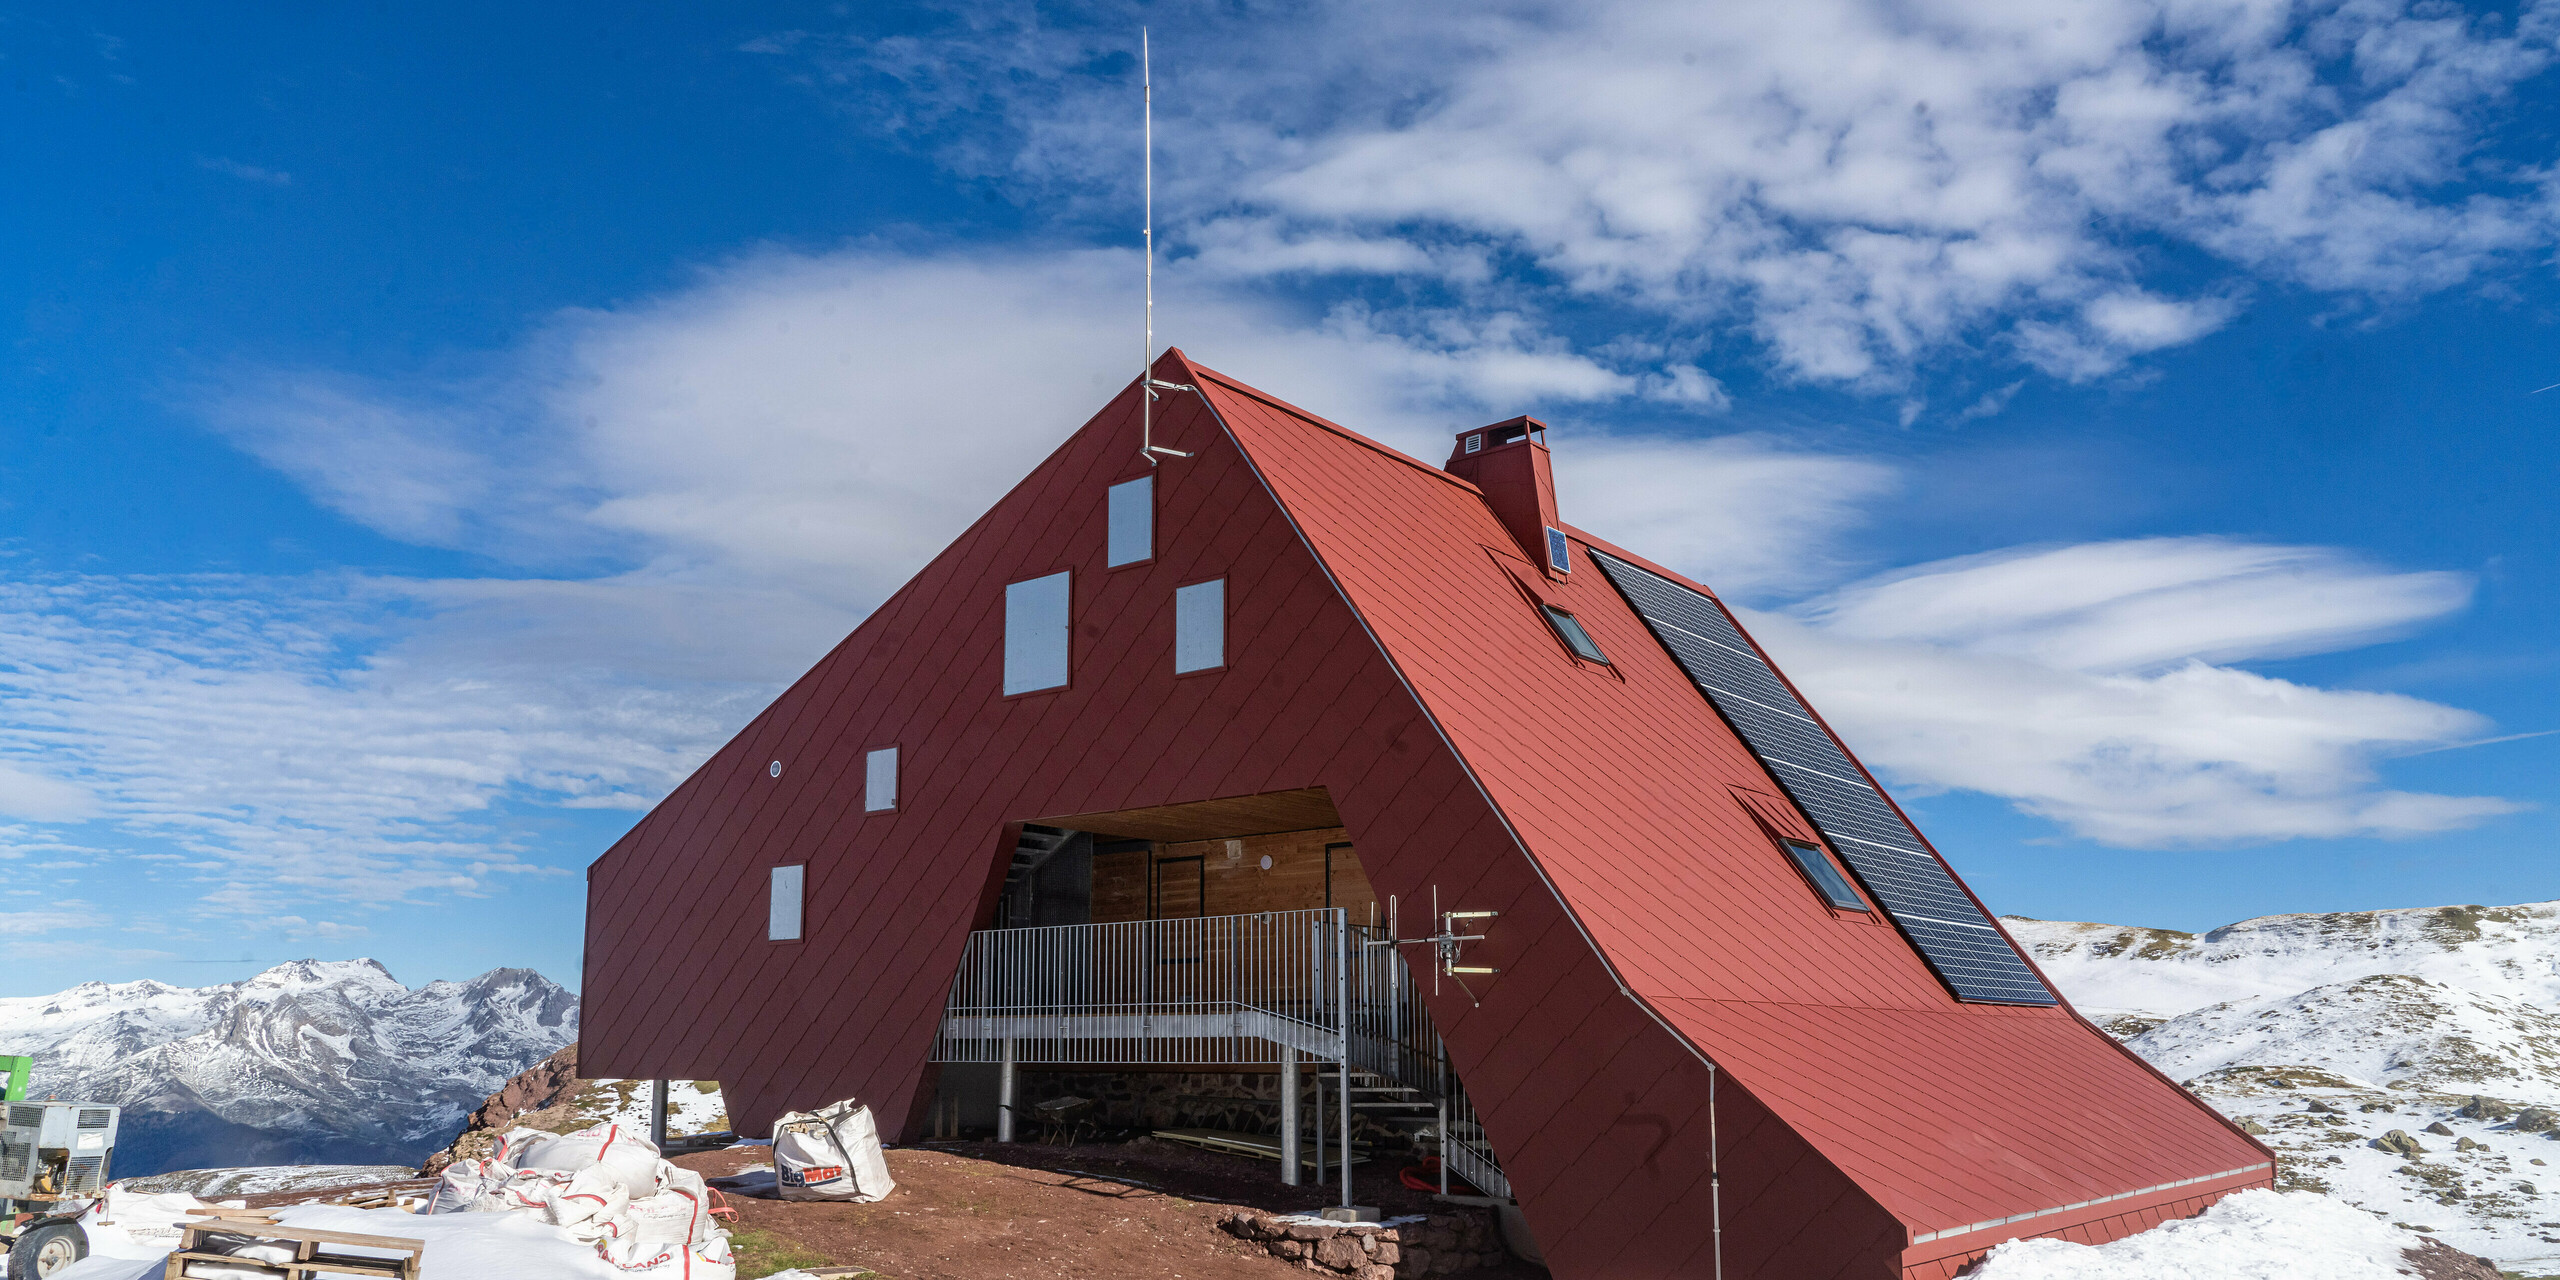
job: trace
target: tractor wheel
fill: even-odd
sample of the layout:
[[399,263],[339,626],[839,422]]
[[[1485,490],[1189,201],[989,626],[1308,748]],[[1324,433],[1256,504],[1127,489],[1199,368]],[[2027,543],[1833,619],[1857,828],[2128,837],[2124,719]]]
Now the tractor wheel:
[[7,1280],[42,1280],[67,1270],[89,1252],[84,1230],[74,1222],[54,1222],[35,1226],[20,1233],[7,1252]]

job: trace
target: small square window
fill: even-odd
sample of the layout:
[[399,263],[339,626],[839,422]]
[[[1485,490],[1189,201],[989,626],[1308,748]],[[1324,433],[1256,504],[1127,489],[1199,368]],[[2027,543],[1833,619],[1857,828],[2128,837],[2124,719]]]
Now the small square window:
[[1845,910],[1868,911],[1868,907],[1844,874],[1823,850],[1815,846],[1796,841],[1782,841],[1783,846],[1798,867],[1831,906]]
[[1070,575],[1062,572],[1007,585],[1005,602],[1003,692],[1007,695],[1063,687],[1069,680]]
[[1141,562],[1152,558],[1152,476],[1141,477],[1108,487],[1108,526],[1106,568]]
[[898,770],[898,748],[891,747],[868,751],[865,763],[865,807],[868,812],[888,811],[897,808]]
[[773,866],[770,871],[769,940],[799,940],[802,935],[804,880],[805,865]]
[[1177,588],[1175,595],[1176,644],[1174,669],[1176,674],[1219,668],[1225,665],[1224,640],[1224,579],[1218,579]]
[[1568,539],[1562,531],[1548,526],[1545,530],[1549,567],[1556,571],[1569,573],[1571,569]]
[[1541,607],[1558,634],[1577,656],[1593,662],[1608,663],[1605,655],[1574,615],[1551,605]]

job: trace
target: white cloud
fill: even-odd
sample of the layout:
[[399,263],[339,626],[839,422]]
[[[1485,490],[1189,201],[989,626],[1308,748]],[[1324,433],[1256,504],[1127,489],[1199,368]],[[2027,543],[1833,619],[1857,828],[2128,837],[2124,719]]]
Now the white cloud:
[[0,760],[0,817],[14,817],[52,823],[75,821],[95,813],[95,798],[82,786]]
[[[28,778],[77,779],[99,824],[170,842],[191,861],[136,866],[203,879],[212,909],[348,923],[306,901],[375,906],[425,895],[488,893],[528,875],[556,874],[502,822],[501,805],[635,809],[659,796],[1133,374],[1135,278],[1126,252],[907,254],[867,247],[823,256],[763,252],[706,272],[689,287],[623,309],[566,314],[466,378],[396,385],[288,370],[241,376],[208,396],[217,426],[338,510],[398,538],[488,554],[521,576],[427,581],[356,578],[0,579],[0,760]],[[1933,566],[1854,585],[1767,629],[1855,743],[1900,778],[1996,793],[2078,830],[2127,843],[2437,829],[2494,812],[2501,802],[2390,793],[2371,781],[2376,748],[2473,737],[2478,718],[2408,698],[2314,689],[2208,663],[2356,644],[2441,615],[2466,588],[2450,576],[2377,574],[2330,553],[2191,540],[2073,548]],[[1838,578],[1833,544],[1898,477],[1883,462],[1796,449],[1770,437],[1615,434],[1593,426],[1620,405],[1668,401],[1713,410],[1722,391],[1686,354],[1632,342],[1599,353],[1567,347],[1525,310],[1337,308],[1304,315],[1227,283],[1193,281],[1167,290],[1162,329],[1207,362],[1437,462],[1457,429],[1531,410],[1554,421],[1566,517],[1751,598],[1785,598]],[[106,839],[84,828],[80,846],[32,827],[0,829],[0,856],[88,858]],[[15,801],[51,823],[81,812],[63,791]]]
[[1868,504],[1897,487],[1895,469],[1879,461],[1791,449],[1771,438],[1743,435],[1709,438],[1560,435],[1555,436],[1554,459],[1559,507],[1565,519],[1657,561],[1681,567],[1724,592],[1747,598],[1776,591],[1798,590],[1835,578],[1839,567],[1830,556],[1834,540],[1863,520]]
[[1896,782],[1926,790],[1962,789],[1999,797],[2088,838],[2124,846],[2213,845],[2305,837],[2402,836],[2461,828],[2519,807],[2503,799],[2409,793],[2380,783],[2376,760],[2412,748],[2469,741],[2490,727],[2478,714],[2397,694],[2318,688],[2216,663],[2349,649],[2443,616],[2467,603],[2470,583],[2458,574],[2381,572],[2322,549],[2257,546],[2210,539],[2158,539],[2014,552],[1935,564],[1842,588],[1790,612],[1753,614],[1749,625],[1862,757]]
[[[1216,275],[1367,274],[1516,300],[1539,286],[1490,262],[1531,264],[1559,291],[1623,305],[1678,330],[1747,330],[1781,371],[1808,379],[1894,385],[1933,359],[1990,347],[2064,378],[2095,378],[2146,352],[2189,342],[2227,321],[2240,285],[2265,278],[2375,301],[2456,286],[2547,252],[2556,224],[2544,173],[2495,160],[2496,133],[2518,89],[2551,68],[2560,10],[2546,1],[2480,15],[2399,0],[2294,6],[2255,0],[2110,0],[2074,6],[1855,0],[1713,7],[1666,0],[1515,0],[1453,11],[1339,3],[1300,7],[1280,26],[1264,10],[1202,5],[1150,12],[1159,38],[1160,234]],[[1118,9],[1074,19],[1014,4],[956,5],[950,36],[834,42],[806,34],[761,47],[812,61],[886,130],[933,147],[954,168],[1016,182],[1043,205],[1119,210],[1134,175],[1126,82],[1096,70],[1123,50],[1135,18]]]
[[2330,549],[2260,545],[2198,537],[2141,539],[2038,549],[2018,549],[1920,566],[1840,589],[1804,611],[1829,631],[1848,638],[1913,641],[2021,656],[2071,671],[2136,672],[2197,659],[2222,662],[2338,651],[2395,635],[2466,605],[2472,584],[2466,575],[2442,572],[2394,573],[2372,569]]
[[[0,811],[52,823],[88,816],[183,849],[213,908],[263,914],[305,897],[378,905],[428,894],[480,894],[547,868],[508,834],[497,805],[634,810],[653,801],[1004,492],[1135,374],[1136,262],[1128,252],[908,255],[870,249],[819,255],[759,253],[705,272],[687,288],[616,311],[573,311],[459,378],[390,385],[323,371],[247,372],[208,390],[205,410],[217,429],[332,508],[399,540],[480,552],[523,576],[430,580],[377,578],[0,579]],[[1404,312],[1390,325],[1356,306],[1308,317],[1216,286],[1169,291],[1161,319],[1202,358],[1437,461],[1456,428],[1528,411],[1646,400],[1710,405],[1721,390],[1700,371],[1645,348],[1601,358],[1572,352],[1521,313]],[[1691,474],[1728,461],[1735,490],[1790,456],[1766,443],[1699,446]],[[1809,534],[1745,539],[1730,561],[1775,565]],[[0,828],[0,856],[93,852]],[[1644,456],[1681,467],[1690,447],[1664,439]]]

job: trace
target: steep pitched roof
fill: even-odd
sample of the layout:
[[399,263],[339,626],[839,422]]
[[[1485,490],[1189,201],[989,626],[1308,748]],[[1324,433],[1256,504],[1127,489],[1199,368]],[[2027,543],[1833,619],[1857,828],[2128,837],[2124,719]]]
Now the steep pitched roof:
[[[1653,1014],[1767,1104],[1920,1236],[2262,1165],[2265,1150],[2066,1009],[1958,1004],[1892,926],[1823,908],[1777,851],[1763,823],[1810,835],[1770,777],[1601,575],[1588,569],[1555,583],[1532,566],[1471,484],[1170,353],[1162,377],[1195,385],[1605,963]],[[1612,660],[1607,669],[1571,661],[1533,601],[1574,612]],[[1573,529],[1576,542],[1642,560]]]

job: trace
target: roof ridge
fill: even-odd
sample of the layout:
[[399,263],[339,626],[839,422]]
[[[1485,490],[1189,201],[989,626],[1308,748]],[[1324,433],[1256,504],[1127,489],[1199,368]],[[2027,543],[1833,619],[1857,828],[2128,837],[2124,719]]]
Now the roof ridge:
[[1227,389],[1263,402],[1267,405],[1375,451],[1480,497],[1483,491],[1475,484],[1354,430],[1315,414],[1230,376],[1193,361],[1177,347],[1171,347],[1166,354],[1176,359],[1198,379],[1204,377],[1220,384]]
[[1613,557],[1632,563],[1723,603],[1720,594],[1702,583],[1569,523],[1562,523],[1561,528],[1572,538]]

